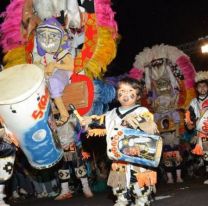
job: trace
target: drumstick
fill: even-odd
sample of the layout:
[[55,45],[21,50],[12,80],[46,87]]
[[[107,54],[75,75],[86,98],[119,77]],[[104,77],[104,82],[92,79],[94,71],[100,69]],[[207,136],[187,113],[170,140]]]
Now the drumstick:
[[70,111],[71,109],[72,111],[79,121],[82,122],[83,118],[78,112],[73,104],[69,104]]

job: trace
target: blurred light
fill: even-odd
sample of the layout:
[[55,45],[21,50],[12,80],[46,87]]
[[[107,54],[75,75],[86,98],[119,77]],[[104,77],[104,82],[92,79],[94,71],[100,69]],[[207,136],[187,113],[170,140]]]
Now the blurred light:
[[204,53],[208,53],[208,43],[204,44],[201,46],[201,52]]

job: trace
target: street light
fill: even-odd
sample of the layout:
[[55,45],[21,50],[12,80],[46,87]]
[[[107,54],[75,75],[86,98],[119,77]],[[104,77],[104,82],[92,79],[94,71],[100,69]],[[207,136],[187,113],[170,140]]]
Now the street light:
[[208,36],[206,36],[199,39],[199,41],[201,46],[199,47],[201,47],[201,51],[203,54],[207,54],[208,52]]
[[204,55],[204,53],[208,53],[208,43],[207,43],[201,46],[201,51]]

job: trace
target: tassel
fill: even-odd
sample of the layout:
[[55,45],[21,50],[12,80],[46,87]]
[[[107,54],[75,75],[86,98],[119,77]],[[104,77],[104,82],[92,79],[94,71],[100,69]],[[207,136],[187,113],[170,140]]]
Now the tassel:
[[121,189],[125,188],[127,183],[126,179],[126,175],[125,172],[115,171],[111,170],[108,178],[107,185],[112,187],[114,188],[119,187]]
[[156,172],[152,171],[148,171],[144,172],[140,172],[136,174],[136,176],[139,186],[142,187],[146,186],[155,185],[157,182],[157,176]]
[[199,155],[203,155],[204,153],[202,147],[198,144],[196,144],[195,147],[191,152],[194,154]]
[[89,129],[88,132],[87,138],[95,136],[97,136],[101,137],[106,135],[106,129]]

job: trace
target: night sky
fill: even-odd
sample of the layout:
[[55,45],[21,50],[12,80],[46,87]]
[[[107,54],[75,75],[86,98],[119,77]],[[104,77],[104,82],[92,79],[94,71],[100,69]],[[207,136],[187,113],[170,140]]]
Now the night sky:
[[[193,2],[185,0],[162,0],[143,0],[145,1],[137,0],[113,0],[113,8],[116,13],[116,18],[119,28],[119,33],[121,34],[122,38],[118,47],[118,51],[116,59],[111,67],[115,74],[131,69],[135,56],[145,48],[143,47],[152,47],[153,45],[162,43],[174,46],[177,46],[188,42],[197,41],[200,37],[204,37],[208,35],[208,1],[194,0]],[[204,69],[208,63],[208,56],[202,56],[198,47],[192,53],[188,54],[191,58],[196,69]]]
[[[137,0],[112,0],[112,5],[118,25],[119,33],[121,36],[121,40],[118,46],[117,58],[109,65],[109,75],[117,75],[129,70],[132,66],[135,56],[145,48],[143,47],[151,47],[156,44],[160,44],[162,43],[177,46],[188,42],[197,41],[200,37],[204,37],[208,35],[208,1],[204,0],[193,0],[193,2],[189,0],[143,0],[145,1]],[[208,63],[208,56],[202,56],[199,50],[195,50],[191,54],[187,54],[191,57],[195,66],[199,69],[205,68]],[[1,0],[1,4],[0,11],[3,11],[6,4],[11,1],[7,0]]]

